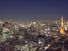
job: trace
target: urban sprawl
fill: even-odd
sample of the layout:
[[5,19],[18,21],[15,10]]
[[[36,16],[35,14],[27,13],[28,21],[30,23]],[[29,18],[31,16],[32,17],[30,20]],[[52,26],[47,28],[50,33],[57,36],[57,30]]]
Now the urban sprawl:
[[60,18],[62,19],[56,20],[51,20],[45,21],[47,20],[43,21],[44,20],[40,21],[32,21],[28,23],[28,22],[23,24],[19,24],[11,22],[7,20],[8,21],[0,21],[0,51],[68,51],[68,22],[66,19],[65,21],[63,17]]

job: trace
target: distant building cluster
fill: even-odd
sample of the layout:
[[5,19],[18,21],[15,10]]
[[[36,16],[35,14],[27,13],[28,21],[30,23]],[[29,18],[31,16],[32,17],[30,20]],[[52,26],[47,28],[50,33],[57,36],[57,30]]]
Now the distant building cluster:
[[[27,24],[26,23],[24,24],[19,24],[7,21],[2,21],[4,22],[0,21],[0,43],[2,43],[1,46],[3,43],[4,42],[5,42],[4,45],[5,43],[5,47],[8,42],[8,46],[12,44],[13,45],[9,47],[13,47],[14,47],[12,51],[14,50],[14,51],[26,49],[23,51],[27,50],[26,51],[30,50],[28,51],[32,50],[33,51],[33,48],[36,49],[34,51],[39,51],[43,50],[44,51],[51,47],[51,50],[53,45],[56,46],[54,43],[59,43],[57,44],[61,43],[60,44],[65,42],[66,39],[67,41],[68,37],[68,21],[65,21],[62,16],[61,20],[55,20],[41,21],[33,21]],[[59,40],[62,39],[63,41]],[[62,38],[65,37],[67,38]],[[60,46],[62,46],[61,44]],[[9,49],[11,48],[7,48]],[[7,50],[9,51],[11,50]]]
[[[38,21],[35,22],[35,21],[28,24],[24,23],[26,24],[18,24],[7,21],[4,22],[0,21],[0,35],[1,39],[0,37],[1,41],[7,40],[5,39],[12,37],[11,35],[16,34],[25,34],[24,31],[28,31],[26,32],[32,35],[39,35],[37,34],[49,36],[55,35],[59,33],[62,33],[65,31],[67,34],[68,32],[67,33],[68,29],[68,21],[63,21],[63,18],[60,19],[62,20],[51,20],[43,22],[42,20],[42,22]],[[64,22],[64,23],[63,24],[63,22]],[[61,29],[61,30],[60,31],[60,29]],[[63,29],[65,30],[62,30]],[[63,32],[62,32],[62,31],[63,31]]]
[[8,38],[13,37],[11,35],[16,33],[20,30],[19,29],[18,25],[10,22],[5,21],[5,22],[0,21],[0,42],[3,41],[7,40]]

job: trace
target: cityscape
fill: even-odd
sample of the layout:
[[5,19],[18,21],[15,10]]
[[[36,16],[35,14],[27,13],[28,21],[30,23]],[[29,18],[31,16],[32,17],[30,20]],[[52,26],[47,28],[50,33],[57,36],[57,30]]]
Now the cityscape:
[[65,21],[63,16],[58,20],[43,21],[45,22],[41,21],[43,22],[38,21],[34,22],[36,21],[31,22],[28,24],[19,24],[8,21],[2,22],[4,21],[0,21],[0,51],[68,51],[68,21]]
[[68,0],[0,0],[0,51],[68,51]]

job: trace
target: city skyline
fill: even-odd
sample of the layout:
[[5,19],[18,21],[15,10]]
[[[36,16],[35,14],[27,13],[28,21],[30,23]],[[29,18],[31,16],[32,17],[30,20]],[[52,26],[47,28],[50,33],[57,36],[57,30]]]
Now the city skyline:
[[5,0],[7,1],[4,0],[2,1],[0,1],[0,20],[8,20],[6,19],[18,21],[22,21],[26,20],[24,21],[33,20],[45,20],[49,19],[47,20],[52,19],[60,19],[60,17],[64,16],[64,19],[68,19],[68,5],[67,7],[68,3],[67,4],[68,1],[66,0],[28,0],[30,1],[26,0],[20,1],[22,0],[18,1],[20,0],[11,0],[13,1]]

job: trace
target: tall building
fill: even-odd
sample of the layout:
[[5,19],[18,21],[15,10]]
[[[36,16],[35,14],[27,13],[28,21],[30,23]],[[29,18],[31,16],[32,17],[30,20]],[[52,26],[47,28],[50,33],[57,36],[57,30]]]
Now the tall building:
[[62,15],[61,20],[60,30],[60,34],[64,34],[64,20]]

